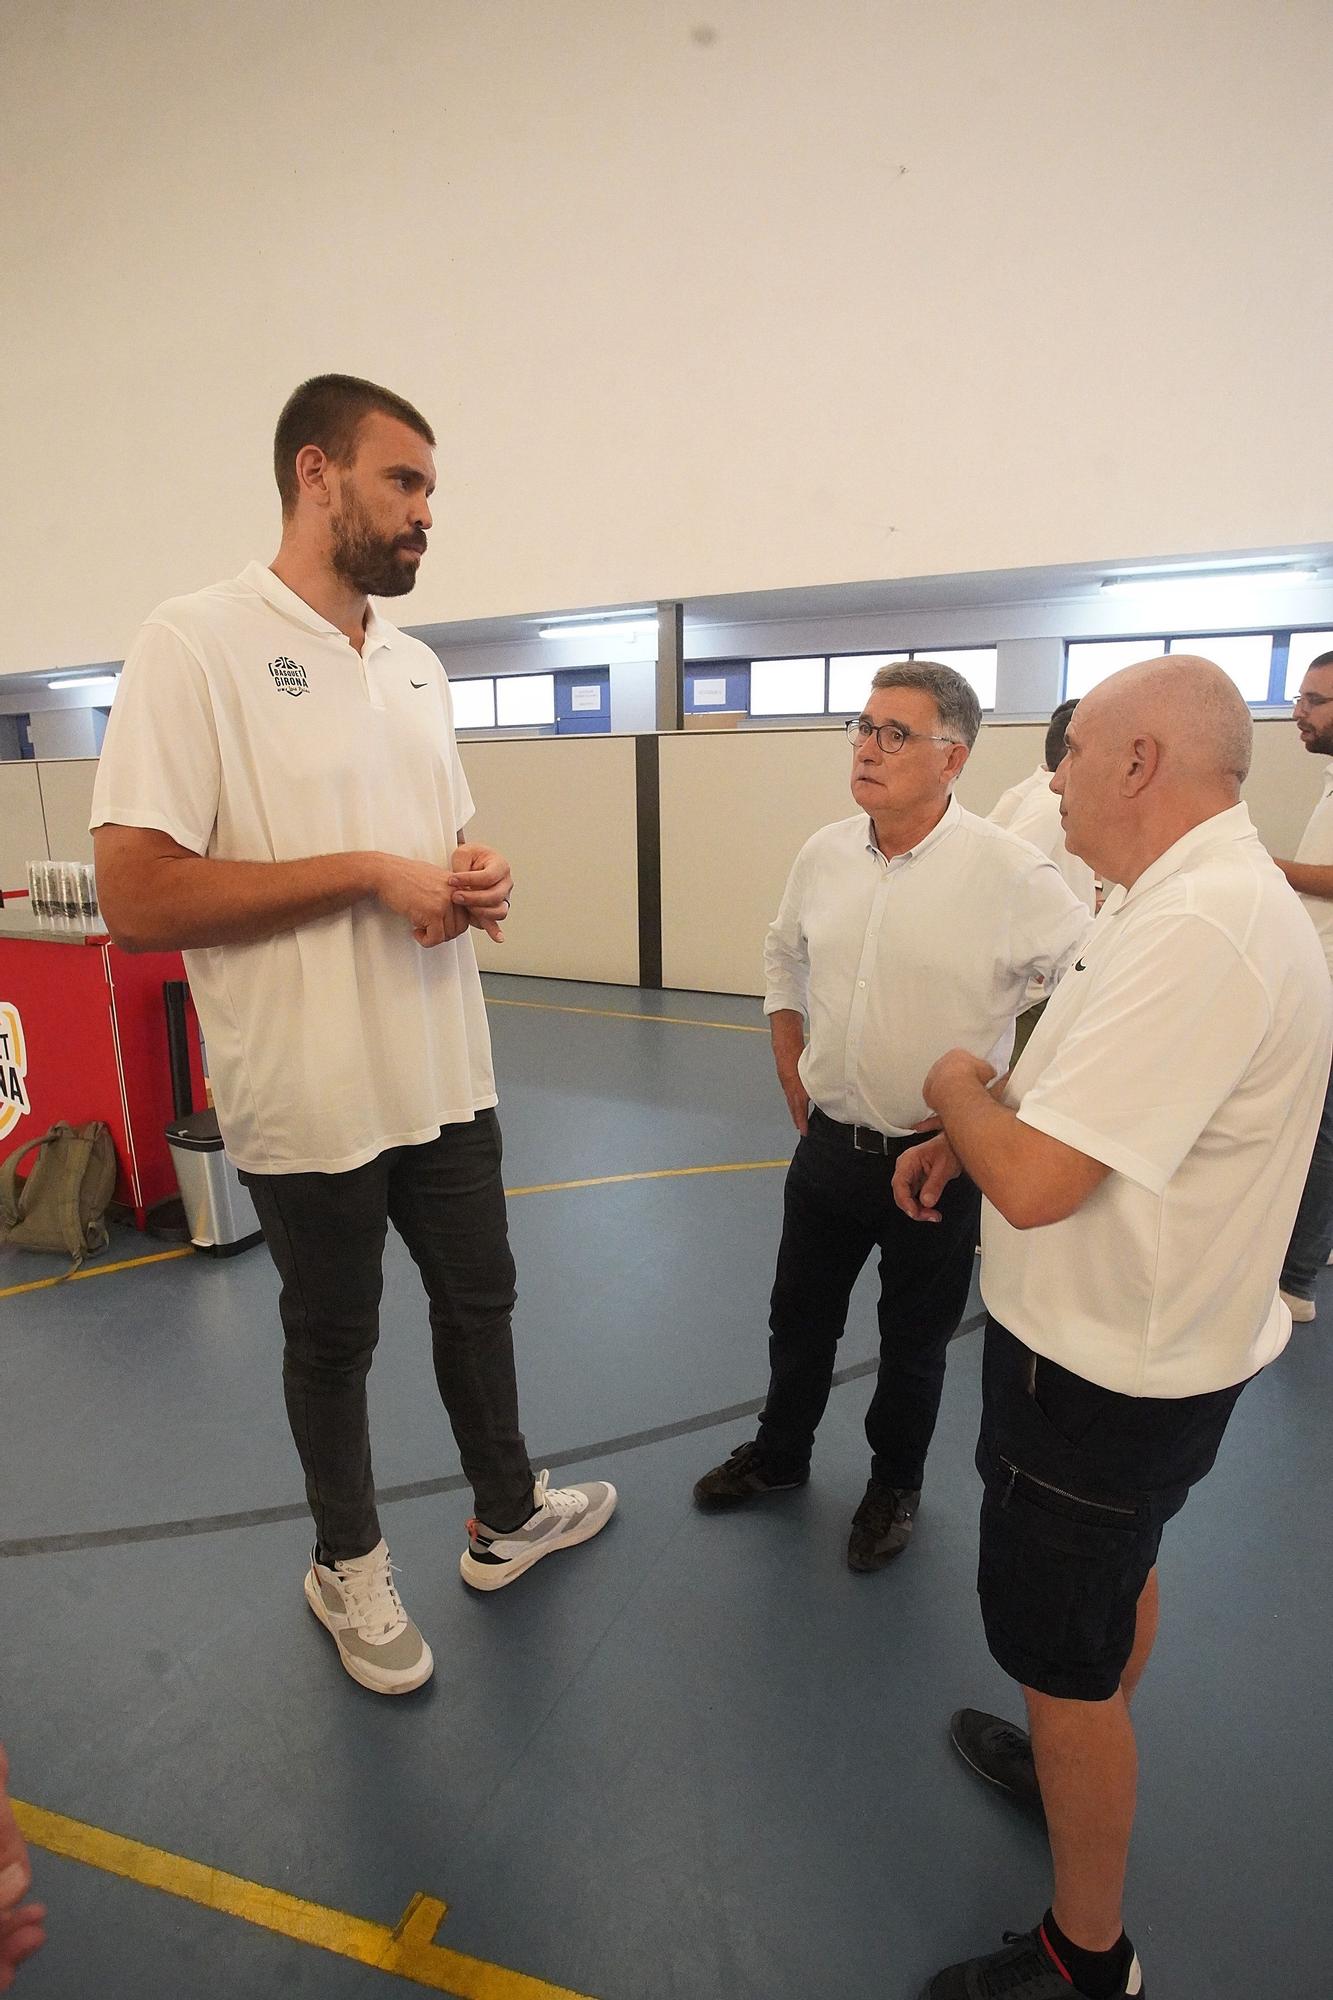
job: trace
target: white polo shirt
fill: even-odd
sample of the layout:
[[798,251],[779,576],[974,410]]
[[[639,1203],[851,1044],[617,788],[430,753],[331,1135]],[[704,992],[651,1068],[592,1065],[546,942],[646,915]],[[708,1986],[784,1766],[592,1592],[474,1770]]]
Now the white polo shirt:
[[[1294,858],[1299,862],[1322,866],[1333,864],[1333,761],[1325,769],[1322,793],[1307,824]],[[1320,939],[1329,971],[1333,976],[1333,899],[1303,896],[1301,900],[1309,914]]]
[[1082,956],[1053,995],[1004,1092],[1023,1122],[1106,1164],[1112,1170],[1079,1209],[1064,1221],[1020,1233],[988,1201],[983,1204],[982,1294],[990,1313],[1029,1347],[1093,1383],[1136,1397],[1177,1398],[1234,1385],[1277,1356],[1290,1336],[1290,1316],[1277,1297],[1277,1281],[1303,1188],[1327,1081],[1333,1030],[1333,995],[1318,942],[1285,882],[1258,841],[1244,804],[1193,828],[1126,890],[1111,890]]
[[[445,866],[474,807],[458,757],[448,683],[435,653],[370,611],[363,653],[257,561],[232,581],[165,603],[152,614],[129,653],[98,767],[91,822],[157,828],[198,855],[227,860],[285,861],[338,852],[380,850]],[[186,951],[186,965],[208,1050],[215,1104],[226,1147],[239,1168],[265,1174],[349,1171],[394,1146],[424,1142],[496,1101],[488,1029],[470,934],[426,951],[417,945],[405,920],[368,901],[259,942]]]
[[961,808],[952,797],[939,824],[912,851],[886,860],[875,842],[873,823],[864,813],[820,829],[799,852],[765,945],[766,1013],[788,1008],[805,1014],[810,1029],[799,1072],[812,1101],[830,1118],[902,1136],[928,1114],[920,1090],[929,1066],[946,1050],[959,1045],[1003,1068],[1012,1045],[1014,1020],[1034,975],[1053,980],[1074,960],[1091,923],[1088,912],[1034,848]]

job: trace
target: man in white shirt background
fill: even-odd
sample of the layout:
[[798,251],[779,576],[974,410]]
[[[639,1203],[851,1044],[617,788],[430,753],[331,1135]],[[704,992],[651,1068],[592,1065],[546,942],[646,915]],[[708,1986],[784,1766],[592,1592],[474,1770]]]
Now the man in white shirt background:
[[[1043,765],[1005,792],[989,816],[992,822],[1029,841],[1053,862],[1071,889],[1093,915],[1097,906],[1097,881],[1093,871],[1081,857],[1071,854],[1065,840],[1058,799],[1051,789],[1051,776],[1063,758],[1066,727],[1078,703],[1073,697],[1060,703],[1052,714],[1045,737]],[[1028,1005],[1016,1024],[1013,1061],[1019,1058],[1049,995],[1042,982],[1034,982],[1028,992]]]
[[275,562],[156,609],[131,648],[98,766],[92,819],[101,905],[111,934],[126,949],[182,948],[206,1043],[220,1132],[250,1191],[281,1282],[284,1395],[317,1533],[304,1593],[353,1679],[379,1693],[403,1694],[430,1678],[432,1653],[400,1602],[376,1509],[365,1387],[377,1338],[383,1250],[391,1222],[418,1266],[429,1301],[435,1375],[477,1504],[460,1571],[476,1589],[501,1588],[546,1554],[589,1538],[611,1517],[616,1491],[603,1481],[554,1492],[533,1477],[519,1425],[511,1326],[514,1297],[489,1034],[469,925],[498,938],[513,887],[507,862],[461,834],[474,810],[457,751],[448,683],[433,651],[383,621],[368,599],[409,593],[428,543],[435,439],[423,416],[398,395],[359,378],[326,374],[301,385],[280,414],[273,448],[283,532]]
[[[1280,1280],[1282,1295],[1295,1321],[1311,1322],[1316,1316],[1316,1281],[1333,1251],[1333,1073],[1331,1077],[1309,1170]],[[1321,941],[1331,976],[1333,972],[1333,765],[1326,765],[1323,790],[1292,860],[1278,859],[1276,863],[1303,901]],[[1307,752],[1333,759],[1333,652],[1324,652],[1309,664],[1294,704],[1294,722]]]
[[1163,1527],[1210,1468],[1241,1389],[1288,1342],[1291,1320],[1276,1285],[1323,1099],[1333,1038],[1333,1000],[1316,936],[1259,843],[1239,794],[1249,763],[1253,724],[1236,687],[1211,662],[1176,654],[1111,676],[1080,702],[1056,779],[1070,847],[1116,883],[1078,960],[1052,998],[1021,1061],[994,1092],[992,1065],[959,1048],[936,1063],[923,1089],[944,1130],[898,1162],[895,1193],[906,1214],[933,1222],[953,1174],[965,1171],[983,1190],[982,1293],[988,1309],[978,1467],[984,1479],[978,1588],[991,1655],[1024,1689],[1031,1739],[994,1717],[962,1709],[950,1725],[955,1745],[975,1770],[1045,1816],[1054,1865],[1054,1899],[1041,1924],[997,1953],[941,1972],[921,2000],[962,2000],[1002,1991],[1016,2000],[1117,2000],[1145,1989],[1120,1913],[1138,1767],[1128,1704],[1151,1652],[1158,1616],[1156,1563]]
[[947,1190],[938,1230],[917,1230],[896,1209],[890,1189],[894,1164],[926,1112],[921,1085],[936,1056],[955,1043],[1000,1063],[1007,1058],[1017,1012],[1034,975],[1053,982],[1077,954],[1091,919],[1050,862],[987,821],[961,809],[951,792],[981,725],[980,707],[971,684],[949,667],[920,661],[877,671],[864,714],[849,725],[855,816],[817,831],[799,853],[765,946],[766,1000],[778,1076],[800,1138],[785,1186],[783,1229],[770,1310],[770,1384],[758,1434],[696,1482],[695,1498],[705,1508],[735,1507],[805,1484],[816,1430],[826,1406],[852,1287],[873,1249],[879,1250],[879,1374],[865,1427],[872,1454],[870,1478],[852,1523],[846,1560],[857,1571],[876,1571],[903,1551],[912,1532],[944,1378],[947,1345],[965,1310],[974,1265],[979,1197],[965,1180]]

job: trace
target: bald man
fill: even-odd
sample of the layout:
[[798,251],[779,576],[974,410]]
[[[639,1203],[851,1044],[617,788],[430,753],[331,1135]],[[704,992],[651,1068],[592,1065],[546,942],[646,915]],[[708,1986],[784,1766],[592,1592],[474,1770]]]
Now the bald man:
[[1210,1467],[1243,1386],[1285,1348],[1292,1323],[1277,1284],[1321,1110],[1333,1041],[1333,1006],[1323,953],[1305,912],[1261,847],[1239,795],[1251,753],[1250,713],[1229,679],[1206,659],[1171,655],[1117,673],[1079,702],[1054,780],[1070,849],[1118,885],[1010,1076],[992,1089],[990,1067],[962,1050],[941,1057],[924,1083],[943,1132],[900,1158],[893,1189],[900,1208],[928,1226],[947,1182],[964,1169],[984,1193],[982,1291],[987,1310],[978,1468],[984,1481],[978,1587],[990,1653],[1024,1690],[1030,1734],[970,1709],[953,1716],[952,1740],[972,1768],[1045,1818],[1054,1867],[1054,1899],[1040,1924],[999,1951],[940,1972],[921,2000],[965,2000],[1002,1991],[1013,2000],[1107,2000],[1144,1993],[1142,1970],[1122,1924],[1121,1900],[1135,1801],[1137,1762],[1128,1704],[1151,1651],[1157,1620],[1156,1558],[1163,1529]]

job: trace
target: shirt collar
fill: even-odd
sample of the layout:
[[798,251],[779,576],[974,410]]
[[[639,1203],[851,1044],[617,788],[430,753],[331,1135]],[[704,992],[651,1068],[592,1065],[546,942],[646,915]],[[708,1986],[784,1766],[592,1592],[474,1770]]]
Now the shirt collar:
[[876,841],[873,819],[867,817],[867,851],[885,861],[890,866],[901,866],[918,859],[942,841],[961,820],[961,809],[955,796],[951,793],[945,811],[940,820],[916,846],[892,857],[884,857]]
[[[346,634],[320,614],[262,563],[253,560],[241,574],[239,581],[258,592],[273,609],[310,632],[346,641]],[[363,657],[377,647],[389,644],[396,629],[381,618],[372,603],[368,603]]]
[[1258,840],[1245,802],[1240,803],[1204,820],[1180,838],[1140,875],[1126,893],[1121,908],[1164,880],[1188,866],[1201,854],[1246,840]]

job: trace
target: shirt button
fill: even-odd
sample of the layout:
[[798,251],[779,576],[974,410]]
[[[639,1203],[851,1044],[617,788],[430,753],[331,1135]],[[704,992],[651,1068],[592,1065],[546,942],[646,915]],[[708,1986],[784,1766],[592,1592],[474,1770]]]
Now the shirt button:
[[858,987],[863,990],[866,988],[866,981],[862,979],[858,981]]

